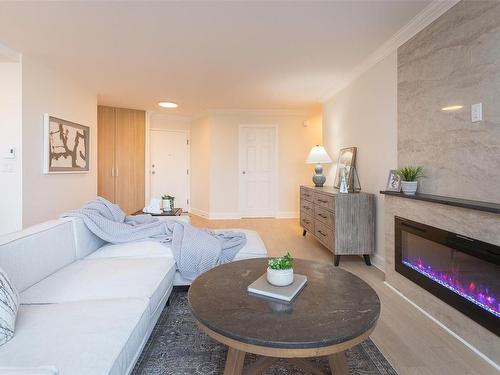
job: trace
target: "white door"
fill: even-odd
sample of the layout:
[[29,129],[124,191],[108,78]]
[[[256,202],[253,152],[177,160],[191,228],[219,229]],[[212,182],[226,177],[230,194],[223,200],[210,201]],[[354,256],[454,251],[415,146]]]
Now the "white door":
[[276,143],[276,126],[242,126],[240,128],[239,146],[240,176],[240,211],[242,216],[249,217],[257,217],[276,216],[276,204],[277,200],[276,193],[277,150]]
[[184,212],[189,209],[189,178],[188,174],[189,156],[188,133],[183,131],[151,130],[150,137],[151,163],[151,198],[159,198],[165,194],[175,196],[175,207],[183,208]]

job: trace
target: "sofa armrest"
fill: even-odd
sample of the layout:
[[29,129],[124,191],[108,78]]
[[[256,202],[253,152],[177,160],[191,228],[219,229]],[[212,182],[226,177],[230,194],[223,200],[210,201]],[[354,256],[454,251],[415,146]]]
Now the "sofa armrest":
[[0,375],[59,375],[59,372],[57,368],[53,366],[28,367],[4,367],[0,366]]

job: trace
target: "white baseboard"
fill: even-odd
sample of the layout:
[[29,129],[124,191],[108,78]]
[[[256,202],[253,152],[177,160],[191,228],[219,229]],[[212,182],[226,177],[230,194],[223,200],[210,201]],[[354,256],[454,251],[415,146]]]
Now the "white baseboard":
[[372,265],[373,265],[380,270],[385,273],[385,259],[381,256],[378,254],[373,254],[371,255],[370,256]]
[[191,213],[195,215],[200,216],[205,218],[209,218],[209,214],[205,211],[194,208],[191,207],[189,211]]
[[419,306],[386,281],[383,283],[396,293],[402,298],[426,316],[452,336],[462,343],[480,357],[493,367],[498,371],[500,371],[500,365],[495,362],[486,355],[463,338],[459,335],[450,329],[440,321],[424,310]]
[[284,219],[289,218],[299,218],[300,215],[299,212],[291,211],[278,211],[276,215],[276,218]]
[[238,212],[210,212],[207,217],[211,220],[228,220],[241,219],[242,217],[240,213]]

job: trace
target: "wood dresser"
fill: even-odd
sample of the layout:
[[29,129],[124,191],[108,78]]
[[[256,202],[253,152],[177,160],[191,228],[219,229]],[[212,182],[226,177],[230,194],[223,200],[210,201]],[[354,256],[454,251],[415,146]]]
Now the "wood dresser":
[[341,255],[363,255],[367,265],[371,265],[369,255],[374,253],[375,249],[375,195],[363,192],[346,194],[338,193],[337,189],[330,187],[314,187],[300,186],[300,220],[304,237],[308,231],[334,254],[334,262],[338,267]]

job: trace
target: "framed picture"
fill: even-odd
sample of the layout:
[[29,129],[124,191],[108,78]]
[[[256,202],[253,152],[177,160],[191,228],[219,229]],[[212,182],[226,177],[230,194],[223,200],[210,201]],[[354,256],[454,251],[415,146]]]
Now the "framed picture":
[[399,175],[397,174],[397,170],[390,170],[387,183],[386,190],[389,191],[400,192],[401,190],[401,179]]
[[44,164],[43,173],[47,174],[58,173],[87,173],[89,170],[90,160],[90,128],[85,126],[44,114]]
[[344,170],[347,170],[347,174],[346,178],[347,186],[348,190],[352,190],[352,186],[351,186],[353,174],[353,170],[355,165],[356,153],[357,147],[350,147],[348,148],[342,148],[339,155],[334,185],[335,188],[340,188],[342,174]]

